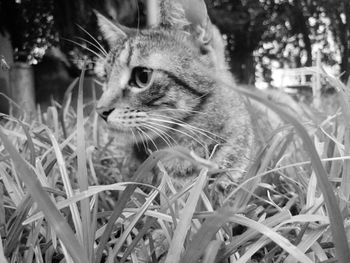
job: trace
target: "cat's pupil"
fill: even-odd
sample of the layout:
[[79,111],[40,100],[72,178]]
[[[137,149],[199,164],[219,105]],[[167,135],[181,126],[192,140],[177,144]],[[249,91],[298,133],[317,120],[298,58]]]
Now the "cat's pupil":
[[147,84],[148,82],[149,76],[149,72],[145,70],[142,70],[139,74],[139,76],[138,77],[140,82],[144,84]]

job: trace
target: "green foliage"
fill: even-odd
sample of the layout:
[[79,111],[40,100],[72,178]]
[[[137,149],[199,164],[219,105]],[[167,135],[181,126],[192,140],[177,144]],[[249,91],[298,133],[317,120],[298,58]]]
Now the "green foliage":
[[48,46],[57,44],[58,40],[57,32],[54,28],[53,6],[54,0],[25,0],[19,1],[11,0],[0,1],[0,32],[8,31],[11,37],[12,44],[14,49],[14,59],[17,61],[33,63],[43,56]]
[[247,82],[247,78],[239,67],[243,66],[251,75],[255,68],[250,66],[249,57],[253,52],[258,68],[257,76],[270,83],[272,68],[293,68],[312,65],[318,51],[322,51],[322,61],[328,65],[339,65],[337,73],[344,73],[342,79],[347,80],[349,70],[349,45],[347,41],[350,28],[348,22],[350,14],[350,9],[348,0],[326,1],[292,0],[250,0],[246,1],[224,0],[209,0],[211,17],[223,33],[227,35],[229,57],[231,58],[231,65],[239,81]]
[[87,57],[93,58],[96,56],[83,49],[77,49],[76,45],[66,40],[82,41],[83,46],[89,46],[89,42],[83,41],[78,37],[86,37],[85,33],[79,28],[79,25],[90,32],[102,42],[100,35],[97,28],[92,10],[94,8],[113,17],[117,16],[119,21],[125,25],[137,27],[144,24],[145,17],[143,11],[143,6],[141,2],[137,0],[127,1],[116,0],[112,1],[89,1],[81,0],[77,1],[45,0],[0,0],[0,33],[8,32],[14,49],[14,60],[34,64],[41,60],[45,53],[46,49],[52,46],[59,47],[69,58],[72,62],[80,67],[82,66],[77,61]]
[[348,62],[349,57],[348,53],[349,45],[344,39],[349,33],[349,26],[347,21],[350,14],[350,10],[348,1],[310,1],[306,0],[278,1],[262,0],[261,2],[268,14],[267,19],[265,23],[267,27],[262,36],[260,44],[256,51],[256,57],[262,68],[262,74],[265,79],[269,79],[271,64],[275,63],[275,67],[284,68],[293,68],[305,66],[311,66],[316,59],[317,52],[321,51],[322,55],[322,62],[330,66],[339,65],[334,69],[338,74],[343,73],[342,79],[346,81],[350,70]]
[[[255,66],[259,65],[257,75],[270,83],[272,66],[282,68],[292,68],[312,65],[317,51],[322,50],[322,61],[329,66],[338,65],[338,73],[344,73],[341,80],[346,80],[349,72],[349,44],[347,40],[350,33],[350,27],[347,19],[350,15],[350,5],[347,0],[328,1],[324,0],[315,1],[305,0],[250,0],[246,1],[228,0],[206,0],[211,18],[218,26],[227,39],[228,55],[231,67],[239,82],[254,83]],[[92,12],[94,8],[128,26],[141,27],[145,25],[145,14],[144,1],[140,0],[127,1],[123,0],[105,1],[68,1],[52,0],[48,1],[38,0],[9,1],[1,0],[0,5],[1,32],[6,29],[10,32],[12,41],[16,50],[16,60],[33,62],[40,59],[49,45],[59,46],[72,62],[80,67],[82,58],[87,56],[93,59],[96,56],[85,49],[80,49],[65,39],[81,42],[83,46],[94,49],[87,41],[81,40],[87,36],[76,25],[80,25],[102,42]]]

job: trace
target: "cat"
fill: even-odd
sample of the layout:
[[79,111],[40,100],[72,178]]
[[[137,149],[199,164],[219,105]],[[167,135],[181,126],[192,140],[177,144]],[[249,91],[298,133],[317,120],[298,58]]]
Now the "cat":
[[[112,22],[97,12],[98,25],[110,48],[108,55],[104,58],[98,71],[100,76],[105,78],[104,91],[97,104],[97,112],[107,122],[110,132],[122,140],[126,140],[139,159],[144,159],[149,147],[152,151],[175,145],[186,147],[205,159],[209,157],[220,167],[227,170],[216,185],[224,193],[229,185],[240,182],[250,163],[254,150],[255,138],[251,118],[246,105],[246,99],[223,82],[236,85],[225,61],[225,45],[219,30],[211,23],[203,0],[186,1],[160,0],[159,21],[157,26],[140,30],[127,28]],[[196,167],[188,161],[173,159],[163,163],[166,169],[174,180],[182,184],[191,180],[196,174]]]

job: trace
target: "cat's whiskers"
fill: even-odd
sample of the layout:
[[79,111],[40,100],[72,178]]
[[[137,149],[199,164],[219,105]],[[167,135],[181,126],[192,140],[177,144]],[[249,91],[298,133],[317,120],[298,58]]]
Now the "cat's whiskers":
[[204,98],[210,94],[212,92],[208,92],[199,97],[196,99],[200,100]]
[[138,131],[139,136],[141,139],[141,141],[145,150],[149,149],[148,148],[146,145],[144,138],[144,136],[142,130],[141,130],[137,127],[136,126],[137,133]]
[[92,42],[88,40],[81,37],[76,37],[76,39],[79,39],[83,41],[88,44],[89,44],[93,47],[94,47],[99,51],[103,54],[102,55],[106,56],[109,54],[103,49],[102,49],[98,46]]
[[[163,126],[166,127],[177,132],[185,135],[195,140],[196,141],[206,149],[207,147],[204,146],[205,144],[200,138],[197,133],[187,127],[184,126],[178,123],[173,122],[164,120],[156,119],[150,119],[157,122],[160,122],[166,124],[173,124],[177,126],[184,128],[184,130],[181,130],[167,125]],[[212,138],[209,139],[213,140]],[[159,123],[158,125],[160,125]]]
[[156,125],[163,128],[175,131],[176,132],[180,133],[190,138],[195,141],[199,144],[206,150],[207,150],[207,148],[198,138],[194,137],[188,133],[184,131],[182,131],[178,129],[165,125],[160,124],[160,123],[149,121],[148,122],[149,124]]
[[[153,146],[154,146],[157,151],[159,150],[156,144],[150,135],[148,135],[147,131],[144,131],[145,135],[147,136],[150,141],[152,141]],[[150,129],[152,128],[143,125],[142,128],[144,128],[151,131],[158,136],[160,136],[153,130]]]
[[216,140],[211,137],[210,137],[199,130],[193,129],[191,129],[191,127],[189,125],[169,120],[167,120],[156,118],[150,118],[151,120],[164,123],[171,124],[182,127],[183,128],[195,135],[198,135],[194,132],[196,131],[202,135],[216,142],[217,142]]
[[72,62],[77,63],[81,63],[81,64],[85,63],[94,65],[98,63],[97,61],[90,60],[78,59],[75,59],[71,60]]
[[94,55],[103,60],[106,57],[104,57],[100,54],[93,50],[85,46],[84,45],[72,40],[64,38],[61,38],[76,45],[90,52]]
[[103,87],[104,84],[103,81],[100,81],[96,79],[94,79],[94,82],[100,86]]
[[[170,135],[172,134],[169,134],[166,130],[162,130],[158,128],[154,127],[152,128],[155,128],[161,132],[161,134],[164,134],[170,143],[170,146],[173,147],[173,146],[178,144],[176,140]],[[170,140],[173,142],[172,144],[170,141]]]
[[146,137],[150,140],[148,141],[152,141],[151,142],[157,151],[159,150],[156,144],[152,138],[146,133],[148,132],[143,131],[141,127],[138,127],[138,128],[144,135]]
[[166,119],[170,119],[169,120],[165,120],[157,119],[155,120],[160,121],[170,123],[181,126],[182,127],[194,133],[197,132],[211,140],[212,140],[217,143],[222,143],[218,141],[214,138],[217,138],[226,142],[226,139],[225,139],[218,135],[209,131],[203,129],[189,124],[183,121],[176,118],[171,117],[157,114],[150,114],[150,116],[153,116]]
[[130,130],[132,134],[132,139],[136,145],[139,150],[139,145],[137,143],[137,139],[133,129],[131,127]]
[[144,124],[142,125],[153,132],[166,143],[169,148],[171,148],[173,146],[170,140],[168,139],[171,139],[176,145],[176,142],[169,134],[164,131],[160,130],[159,128],[151,126],[151,125]]
[[[94,36],[92,36],[89,32],[79,25],[77,25],[80,29],[88,35],[98,46],[98,48],[95,44],[94,46],[106,56],[107,56],[108,52],[105,49]],[[86,41],[90,43],[92,42],[85,40]],[[80,39],[84,40],[83,38]]]

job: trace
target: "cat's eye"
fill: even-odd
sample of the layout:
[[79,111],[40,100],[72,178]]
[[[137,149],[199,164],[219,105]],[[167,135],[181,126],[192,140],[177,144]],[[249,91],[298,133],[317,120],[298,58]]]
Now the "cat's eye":
[[131,85],[136,86],[143,89],[144,88],[148,88],[153,82],[153,70],[148,68],[142,67],[135,67],[132,72],[130,82]]

